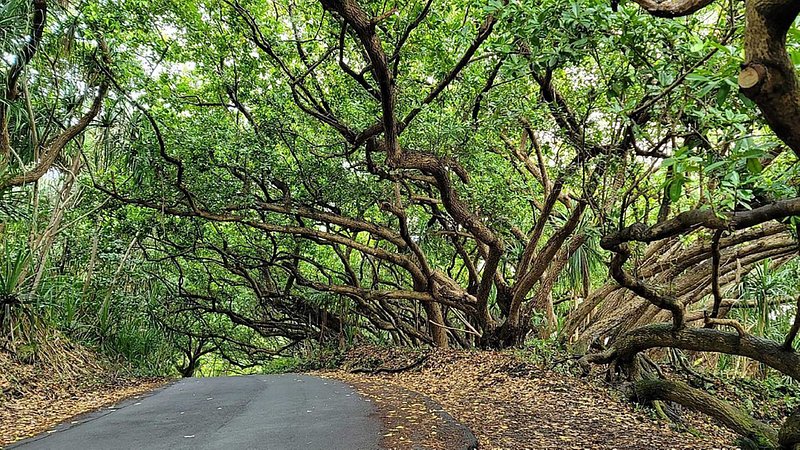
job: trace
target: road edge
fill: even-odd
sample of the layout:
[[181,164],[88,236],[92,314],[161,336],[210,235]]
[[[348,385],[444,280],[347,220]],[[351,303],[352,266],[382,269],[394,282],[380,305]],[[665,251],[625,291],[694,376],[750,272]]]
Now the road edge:
[[[361,395],[375,400],[376,406],[381,411],[381,419],[388,430],[394,429],[392,421],[391,410],[399,409],[397,403],[391,403],[392,397],[398,394],[403,397],[406,403],[417,402],[422,403],[428,411],[434,413],[439,422],[437,428],[447,436],[446,440],[449,445],[446,450],[479,450],[479,441],[470,428],[456,419],[438,402],[426,395],[393,383],[381,376],[361,375],[356,375],[341,371],[332,371],[330,372],[317,372],[309,373],[310,375],[333,379],[348,384]],[[413,450],[423,450],[428,448],[418,442],[413,442]],[[384,434],[384,447],[392,449],[399,448],[386,440]],[[388,403],[382,405],[384,401]]]
[[155,388],[143,392],[135,393],[131,395],[112,402],[107,402],[96,408],[78,413],[49,428],[50,431],[45,431],[37,434],[11,443],[5,446],[0,446],[0,450],[11,450],[17,447],[40,440],[50,435],[53,431],[60,432],[67,430],[71,428],[97,419],[125,407],[130,406],[139,401],[167,388],[181,379],[168,379],[163,383]]

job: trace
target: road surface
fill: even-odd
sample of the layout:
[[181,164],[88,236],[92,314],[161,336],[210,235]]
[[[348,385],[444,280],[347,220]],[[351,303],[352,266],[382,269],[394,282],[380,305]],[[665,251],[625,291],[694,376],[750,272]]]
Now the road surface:
[[57,449],[61,450],[128,449],[144,450],[157,449],[218,449],[227,450],[250,449],[283,450],[373,450],[380,449],[381,423],[373,404],[359,395],[350,387],[340,382],[303,375],[288,375],[246,376],[184,379],[144,398],[130,401],[78,418],[79,423],[58,426],[57,431],[26,440],[9,448],[20,450]]

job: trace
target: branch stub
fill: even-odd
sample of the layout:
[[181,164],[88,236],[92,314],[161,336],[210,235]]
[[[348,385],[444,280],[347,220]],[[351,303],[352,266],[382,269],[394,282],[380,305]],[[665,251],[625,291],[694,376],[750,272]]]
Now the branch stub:
[[741,90],[752,90],[761,84],[765,79],[767,75],[766,68],[760,64],[749,64],[743,68],[738,77],[738,84]]

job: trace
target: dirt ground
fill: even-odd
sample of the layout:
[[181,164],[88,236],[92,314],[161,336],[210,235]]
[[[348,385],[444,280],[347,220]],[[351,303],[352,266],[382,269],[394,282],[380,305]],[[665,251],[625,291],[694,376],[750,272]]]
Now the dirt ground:
[[163,385],[164,380],[145,380],[131,379],[116,384],[95,386],[84,389],[76,389],[67,397],[51,399],[43,395],[21,401],[4,401],[0,407],[0,448],[13,442],[45,432],[57,425],[78,415],[104,407],[111,407],[116,403],[129,398],[137,398]]
[[65,340],[61,341],[56,337],[49,340],[47,352],[42,352],[42,358],[34,362],[21,361],[0,350],[0,448],[22,439],[48,431],[58,424],[80,414],[111,405],[124,399],[148,392],[166,383],[165,379],[145,379],[118,375],[113,369],[100,364],[94,354]]
[[705,417],[686,414],[686,430],[679,431],[666,422],[657,420],[650,411],[640,408],[615,395],[614,391],[591,379],[584,379],[520,361],[514,354],[503,352],[434,351],[417,368],[397,373],[349,373],[353,368],[403,367],[420,354],[405,355],[395,350],[360,349],[348,355],[343,369],[327,374],[350,383],[358,389],[362,382],[388,387],[395,386],[424,394],[442,405],[449,414],[472,430],[479,440],[481,449],[665,449],[683,450],[694,449],[735,449],[735,434],[713,424]]
[[382,448],[389,450],[423,449],[428,450],[462,450],[475,448],[479,443],[469,428],[461,424],[445,411],[441,405],[419,393],[394,384],[383,383],[380,379],[374,379],[342,372],[325,372],[316,375],[339,379],[355,387],[358,392],[369,399],[376,405],[384,425],[384,430],[381,442]]

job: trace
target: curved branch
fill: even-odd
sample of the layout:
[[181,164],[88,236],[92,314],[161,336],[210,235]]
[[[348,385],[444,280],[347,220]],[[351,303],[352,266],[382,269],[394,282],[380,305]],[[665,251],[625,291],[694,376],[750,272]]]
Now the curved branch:
[[672,313],[673,319],[673,330],[678,330],[684,327],[685,321],[685,306],[678,298],[673,295],[660,292],[660,290],[638,279],[625,271],[624,266],[625,262],[629,259],[630,255],[626,245],[621,245],[612,259],[610,270],[613,278],[621,285],[647,300],[654,305],[662,309],[668,310]]
[[798,297],[795,318],[792,326],[786,337],[784,342],[783,349],[787,351],[793,351],[794,347],[793,344],[795,339],[800,331],[800,297]]
[[767,444],[773,448],[778,441],[778,433],[770,426],[753,418],[733,406],[727,402],[700,390],[692,388],[684,382],[659,379],[645,379],[634,383],[633,389],[638,401],[645,401],[662,400],[674,402],[686,407],[709,415],[737,433],[759,444]]
[[718,230],[739,230],[761,224],[769,221],[782,219],[800,214],[800,197],[778,201],[752,210],[730,212],[720,214],[710,209],[700,209],[688,211],[680,214],[669,220],[650,226],[640,223],[633,224],[618,231],[608,234],[601,239],[601,247],[607,250],[614,250],[622,243],[634,241],[647,243],[675,236],[690,230],[700,227]]
[[25,67],[33,57],[37,50],[41,42],[46,22],[47,8],[46,0],[33,0],[33,10],[30,36],[11,67],[6,80],[5,102],[0,102],[0,152],[8,159],[10,151],[10,137],[8,131],[8,107],[7,103],[16,100],[19,94],[17,84],[20,77]]
[[643,327],[630,331],[615,341],[611,348],[601,353],[585,355],[584,361],[591,363],[606,364],[618,359],[623,360],[631,360],[637,353],[654,348],[677,348],[685,350],[712,352],[743,356],[760,362],[796,380],[800,380],[800,354],[785,350],[782,345],[770,340],[748,334],[742,337],[738,334],[713,329],[688,327],[677,331],[669,324],[662,323]]
[[653,0],[633,0],[642,8],[655,17],[670,18],[676,18],[690,15],[712,4],[715,0],[667,0],[663,1]]
[[54,138],[48,145],[44,154],[34,168],[26,172],[0,182],[0,191],[11,187],[18,186],[35,181],[42,177],[51,167],[67,144],[73,139],[83,133],[100,111],[109,87],[107,80],[104,80],[101,84],[98,92],[89,110],[73,125]]

